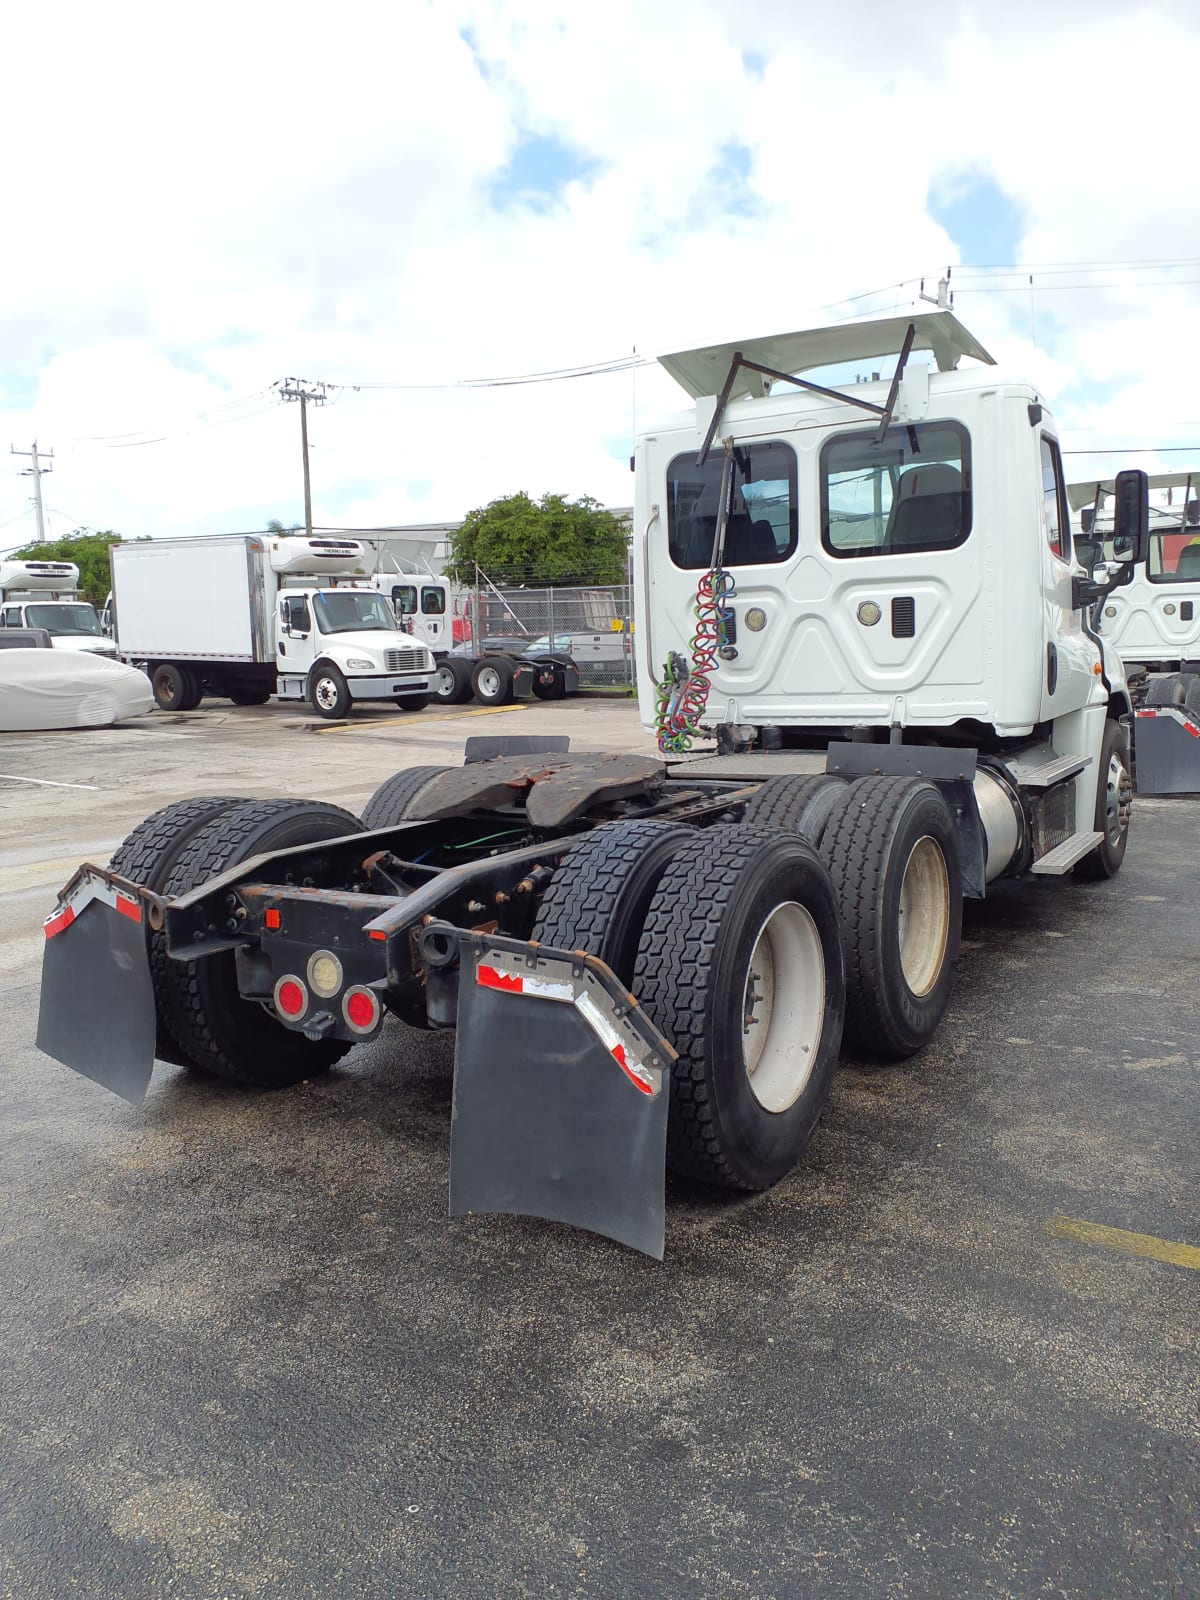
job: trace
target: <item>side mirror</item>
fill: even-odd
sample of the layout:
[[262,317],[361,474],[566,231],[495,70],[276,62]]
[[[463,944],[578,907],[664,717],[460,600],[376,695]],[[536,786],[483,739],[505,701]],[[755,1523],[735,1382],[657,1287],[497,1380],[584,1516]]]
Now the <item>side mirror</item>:
[[1128,469],[1119,473],[1115,479],[1113,553],[1117,560],[1135,565],[1145,560],[1149,549],[1149,529],[1148,476],[1141,469]]

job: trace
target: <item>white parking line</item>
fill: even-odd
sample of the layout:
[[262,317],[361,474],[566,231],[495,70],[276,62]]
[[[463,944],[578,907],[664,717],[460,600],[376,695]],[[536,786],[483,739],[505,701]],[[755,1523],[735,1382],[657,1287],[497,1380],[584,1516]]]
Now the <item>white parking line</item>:
[[0,773],[0,781],[8,781],[19,782],[44,786],[61,787],[99,791],[98,785],[71,783],[52,780],[44,780]]

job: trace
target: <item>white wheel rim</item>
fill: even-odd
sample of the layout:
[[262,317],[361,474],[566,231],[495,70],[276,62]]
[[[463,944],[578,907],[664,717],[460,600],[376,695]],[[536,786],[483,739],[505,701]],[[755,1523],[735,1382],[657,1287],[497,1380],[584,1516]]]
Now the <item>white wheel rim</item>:
[[315,698],[318,705],[325,709],[332,709],[337,703],[337,686],[328,677],[318,680],[315,691]]
[[931,836],[924,836],[916,842],[907,861],[901,886],[898,919],[900,961],[905,982],[914,996],[925,996],[934,987],[942,970],[949,938],[950,918],[949,875],[941,848]]
[[752,1093],[767,1112],[780,1113],[792,1106],[805,1090],[814,1068],[823,1029],[825,1006],[825,971],[823,946],[813,918],[799,902],[785,902],[775,907],[762,924],[752,948],[742,999],[743,1058]]
[[1104,828],[1109,844],[1115,847],[1119,844],[1123,833],[1129,824],[1132,795],[1127,769],[1119,752],[1114,751],[1111,756],[1106,776]]
[[435,680],[434,691],[436,696],[440,698],[447,698],[453,693],[455,682],[452,672],[448,669],[443,667],[438,672]]
[[485,668],[478,675],[478,688],[483,695],[489,697],[495,695],[499,692],[499,673],[493,668]]

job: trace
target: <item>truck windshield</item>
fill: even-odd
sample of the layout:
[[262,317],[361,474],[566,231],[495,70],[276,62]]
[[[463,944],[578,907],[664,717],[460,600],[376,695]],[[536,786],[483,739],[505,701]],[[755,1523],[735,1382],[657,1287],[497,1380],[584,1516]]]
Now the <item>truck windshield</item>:
[[825,442],[821,454],[822,544],[831,555],[844,558],[940,550],[961,544],[970,532],[972,511],[969,444],[966,430],[956,423],[940,422],[889,427],[880,443],[873,428],[838,435]]
[[33,628],[39,628],[57,636],[103,636],[99,619],[93,607],[86,604],[37,604],[26,606],[26,626]]
[[318,630],[324,634],[366,631],[396,632],[396,622],[386,602],[376,591],[346,590],[318,593],[313,596],[313,608]]

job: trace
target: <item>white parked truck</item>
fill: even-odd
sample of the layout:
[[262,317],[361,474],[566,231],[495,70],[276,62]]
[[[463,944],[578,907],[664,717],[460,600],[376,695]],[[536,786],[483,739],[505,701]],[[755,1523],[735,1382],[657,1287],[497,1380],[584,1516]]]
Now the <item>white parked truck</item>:
[[[1200,792],[1200,471],[1189,470],[1149,475],[1148,486],[1164,500],[1150,506],[1148,557],[1130,583],[1108,594],[1094,612],[1095,630],[1120,653],[1128,672],[1135,709],[1135,769],[1138,792],[1151,794]],[[1090,571],[1113,557],[1113,478],[1070,484],[1067,494],[1082,519],[1075,546],[1084,568]]]
[[[1113,571],[1096,581],[1075,564],[1056,428],[1037,389],[1000,372],[952,314],[942,310],[664,357],[695,403],[637,440],[637,637],[643,718],[657,732],[661,755],[571,755],[561,737],[471,740],[463,768],[409,767],[386,779],[357,818],[325,803],[199,799],[164,808],[132,832],[107,867],[81,867],[48,918],[39,1043],[47,1053],[140,1102],[157,1052],[249,1086],[294,1084],[377,1034],[389,1012],[416,1026],[457,1028],[449,1194],[453,1214],[510,1210],[577,1223],[657,1255],[664,1249],[664,1167],[731,1189],[765,1189],[792,1170],[820,1121],[843,1038],[871,1057],[911,1056],[933,1036],[953,986],[963,901],[1002,876],[1111,876],[1122,865],[1130,819],[1129,698],[1119,660],[1090,629],[1090,610],[1146,556],[1145,475],[1117,479]],[[798,376],[820,364],[877,360],[899,352],[891,381],[835,390]],[[718,735],[718,755],[688,754],[692,740]],[[913,351],[933,352],[938,370],[907,363]]]
[[0,560],[0,629],[40,629],[49,634],[53,647],[115,658],[117,647],[106,637],[94,605],[78,598],[79,569],[74,563],[42,559]]
[[284,535],[250,535],[143,541],[115,545],[112,552],[113,600],[119,654],[149,672],[158,705],[171,710],[192,710],[205,694],[229,697],[236,705],[263,705],[273,694],[284,700],[306,701],[323,718],[344,718],[355,701],[388,701],[404,710],[419,710],[427,704],[434,663],[429,649],[398,629],[389,604],[376,591],[355,586],[374,564],[373,554],[355,540]]

